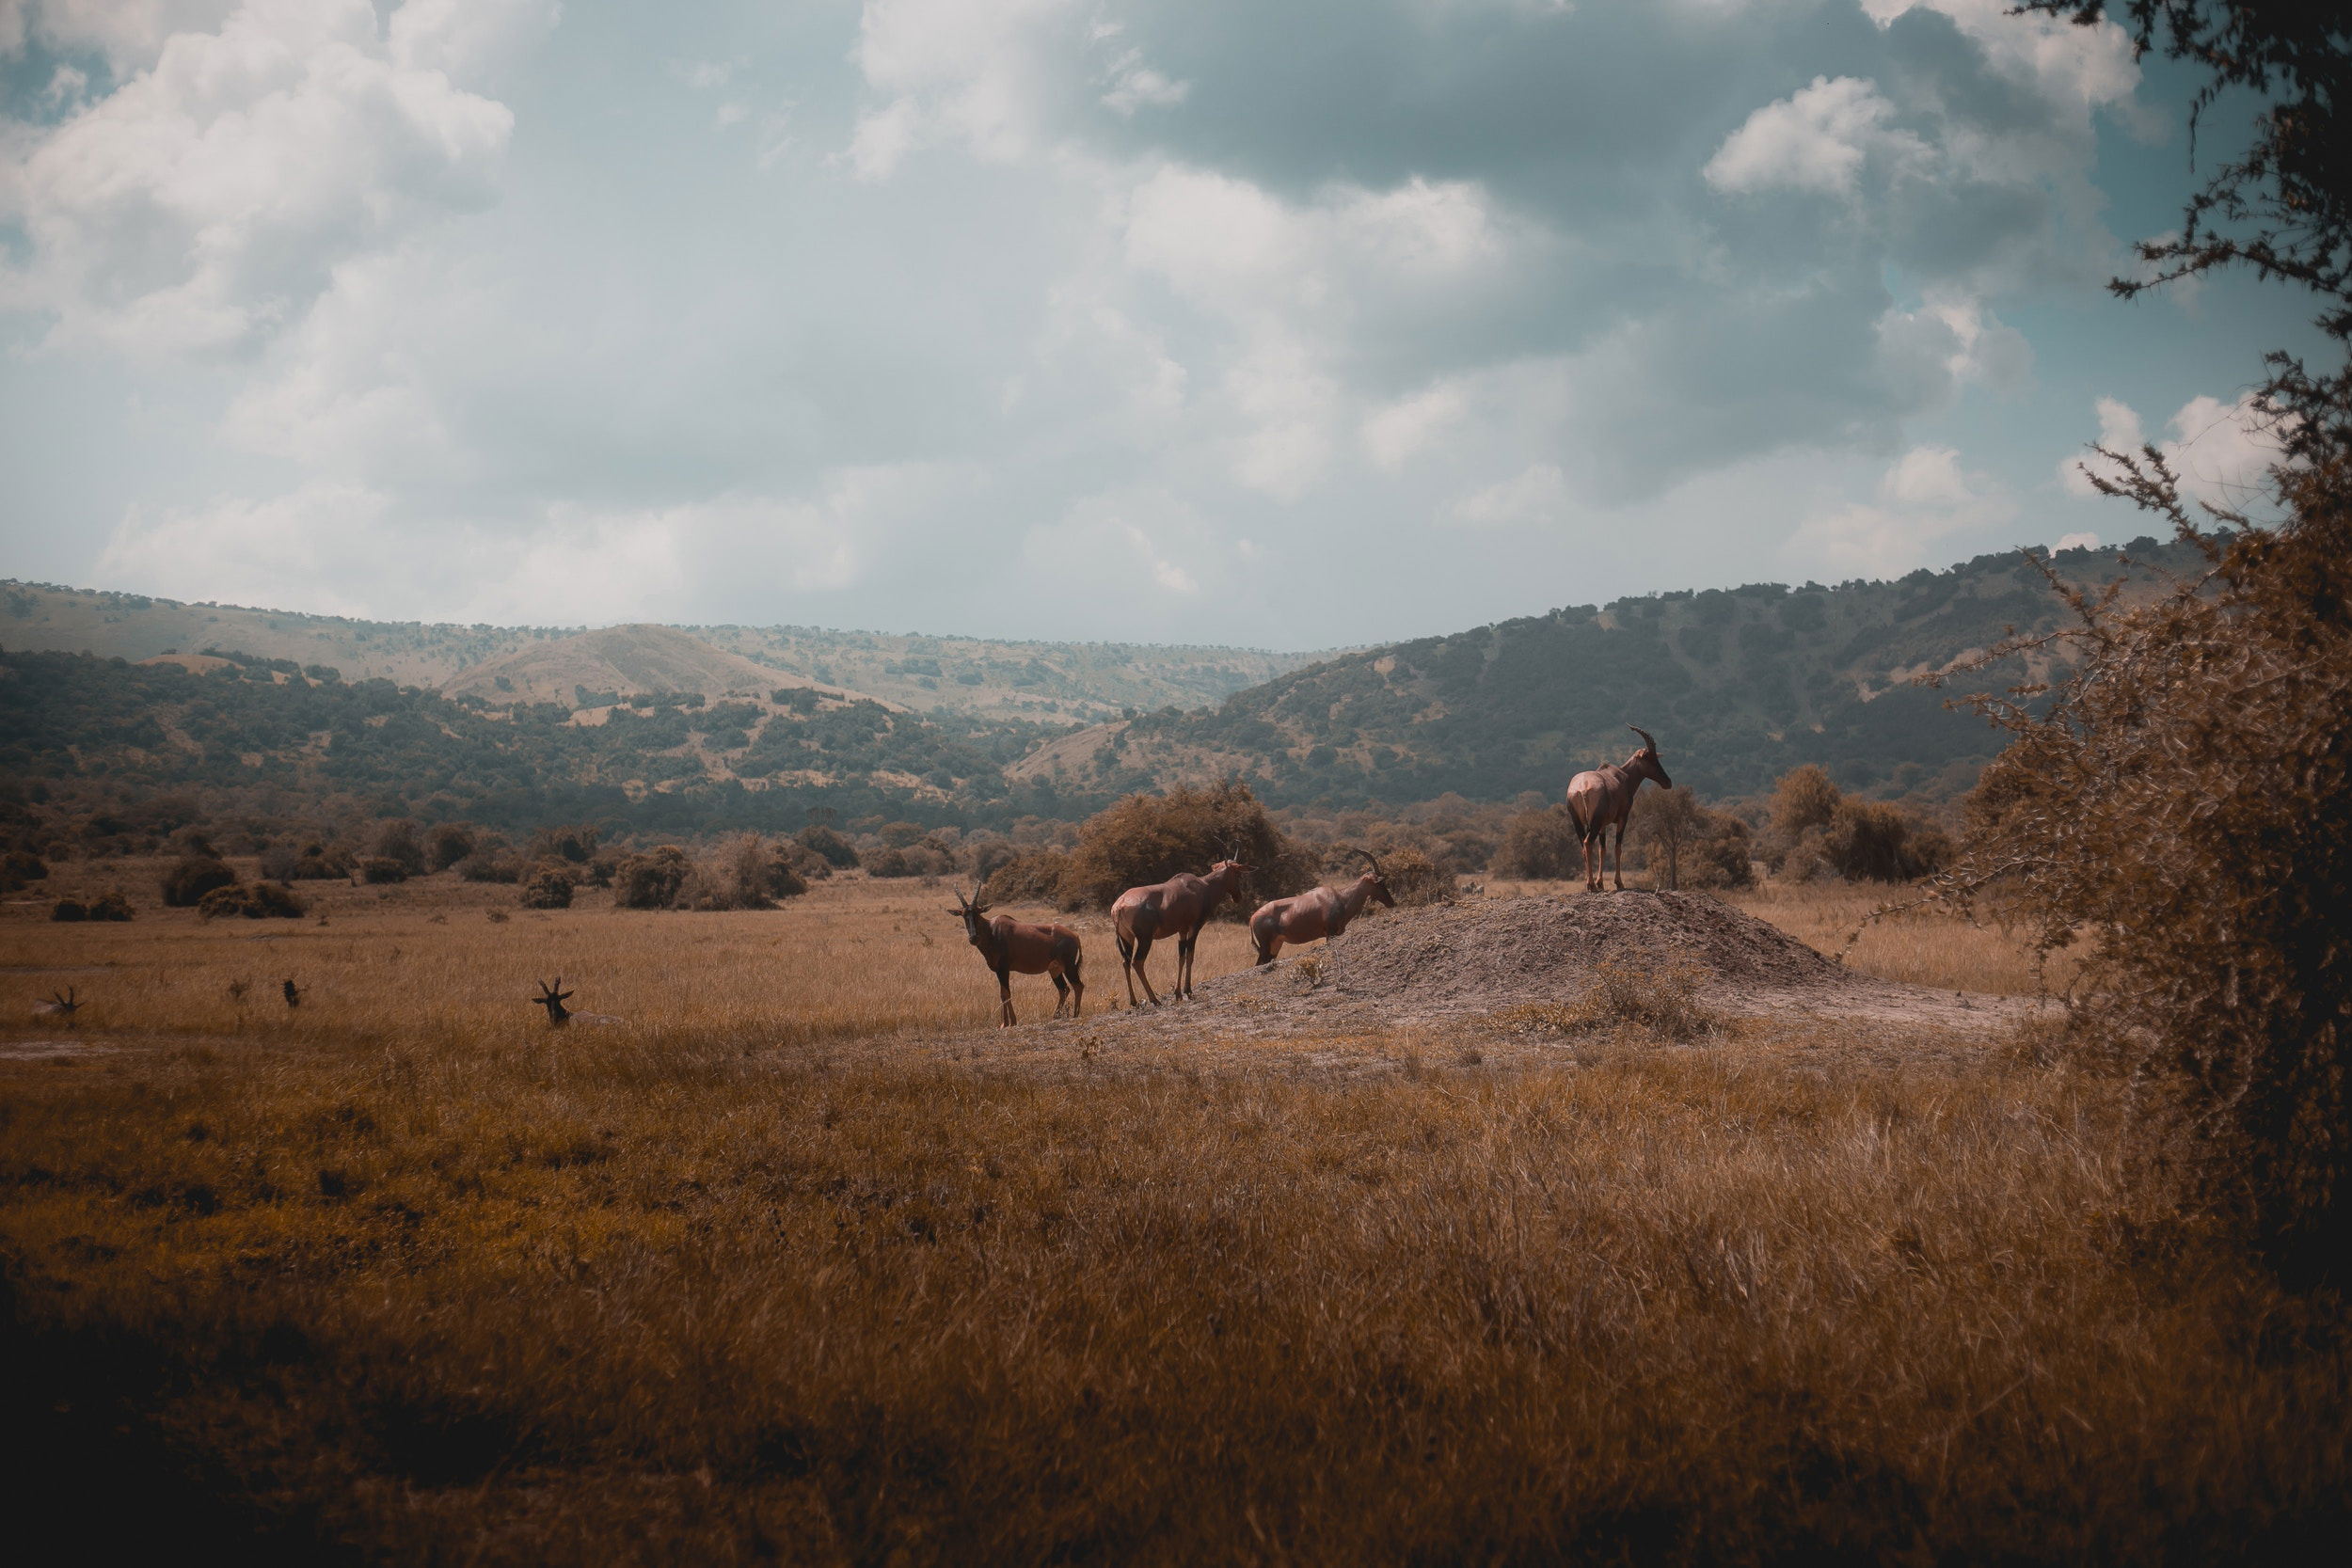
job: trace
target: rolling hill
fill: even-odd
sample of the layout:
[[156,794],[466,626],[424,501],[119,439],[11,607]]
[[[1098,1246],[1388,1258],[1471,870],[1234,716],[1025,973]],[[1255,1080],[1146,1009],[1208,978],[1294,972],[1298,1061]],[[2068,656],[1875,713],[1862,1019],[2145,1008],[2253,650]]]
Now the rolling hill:
[[[2000,743],[1995,732],[1913,679],[1995,641],[2009,629],[2054,626],[2064,606],[2029,562],[2009,552],[1891,581],[1677,593],[1575,608],[1326,659],[1196,711],[1165,710],[1051,738],[1013,766],[1010,777],[1088,796],[1238,776],[1276,805],[1401,805],[1452,792],[1475,800],[1502,800],[1529,790],[1555,795],[1577,769],[1623,757],[1633,746],[1629,721],[1655,732],[1673,775],[1713,796],[1755,793],[1793,766],[1820,763],[1848,789],[1948,794],[1966,788]],[[2062,577],[2099,583],[2118,575],[2115,554],[2074,550],[2055,559]],[[2143,538],[2127,547],[2132,560],[2158,570],[2189,570],[2201,563],[2185,548]]]
[[[520,627],[366,621],[7,580],[0,583],[0,647],[139,659],[215,649],[329,670],[352,681],[379,678],[413,687],[591,705],[581,695],[699,690],[714,698],[730,690],[812,685],[854,691],[908,710],[1067,724],[1117,719],[1125,710],[1205,705],[1311,662],[1318,655],[1213,647],[1009,641],[782,626]],[[693,637],[707,651],[684,650],[657,632]],[[502,673],[515,690],[495,686]]]

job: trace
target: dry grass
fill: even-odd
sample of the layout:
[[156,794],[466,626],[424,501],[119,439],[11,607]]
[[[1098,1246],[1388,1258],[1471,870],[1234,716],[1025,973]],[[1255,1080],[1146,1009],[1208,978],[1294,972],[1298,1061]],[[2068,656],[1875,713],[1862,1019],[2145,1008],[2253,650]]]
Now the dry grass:
[[[71,978],[94,1000],[75,1036],[99,1047],[0,1062],[0,1227],[24,1380],[7,1418],[40,1422],[33,1487],[96,1465],[128,1491],[162,1486],[171,1545],[265,1522],[296,1560],[342,1542],[368,1560],[502,1562],[1217,1560],[2314,1560],[2346,1521],[2348,1365],[2338,1318],[2280,1296],[2191,1216],[2129,1146],[2115,1087],[2009,1052],[1886,1056],[1884,1040],[1822,1035],[1801,1058],[1757,1030],[1498,1069],[1469,1035],[1394,1039],[1379,1073],[1315,1073],[1280,1041],[1199,1054],[1175,1013],[1160,1047],[1101,1049],[1080,1029],[993,1034],[993,987],[930,889],[836,881],[775,914],[638,914],[590,908],[490,923],[491,891],[435,884],[330,892],[326,927],[146,914],[132,927],[50,927],[10,909],[0,927],[24,998]],[[616,1027],[550,1032],[523,997],[558,968]],[[1247,963],[1245,933],[1219,927],[1203,942],[1202,978]],[[294,1015],[267,990],[288,973],[312,988]],[[0,1041],[22,1052],[38,1031],[17,1009]],[[1100,943],[1092,983],[1116,987],[1116,956]],[[1035,979],[1016,994],[1041,1019],[1052,993]]]

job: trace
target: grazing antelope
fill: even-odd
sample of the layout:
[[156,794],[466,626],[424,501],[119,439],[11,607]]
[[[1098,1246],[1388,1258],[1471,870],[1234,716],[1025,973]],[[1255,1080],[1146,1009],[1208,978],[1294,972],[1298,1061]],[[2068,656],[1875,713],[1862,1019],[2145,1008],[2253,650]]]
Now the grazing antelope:
[[1579,773],[1572,778],[1566,789],[1566,808],[1581,843],[1587,892],[1600,892],[1608,862],[1607,830],[1614,827],[1617,861],[1615,889],[1622,892],[1622,840],[1636,793],[1644,780],[1651,780],[1666,790],[1674,787],[1661,762],[1655,740],[1645,730],[1628,724],[1645,743],[1623,763]]
[[75,988],[69,986],[62,995],[53,990],[51,998],[36,1001],[33,1007],[34,1016],[61,1016],[67,1026],[72,1028],[77,1009],[84,1005],[77,1000]]
[[958,892],[960,909],[948,911],[961,918],[969,941],[1000,983],[1000,1026],[1011,1026],[1016,1022],[1009,984],[1011,973],[1049,974],[1058,994],[1054,1016],[1081,1016],[1085,986],[1082,977],[1083,952],[1079,936],[1067,927],[1028,924],[1003,914],[984,920],[989,906],[977,886],[969,900]]
[[611,1024],[620,1022],[618,1017],[570,1010],[564,1005],[575,992],[562,990],[560,974],[551,986],[545,982],[538,982],[542,994],[532,999],[532,1003],[547,1007],[550,1026],[561,1027],[575,1020],[587,1024]]
[[303,991],[292,978],[286,978],[282,986],[282,992],[286,1006],[291,1008],[299,1007]]
[[1362,848],[1345,847],[1367,862],[1369,869],[1344,891],[1320,886],[1302,895],[1265,902],[1250,916],[1249,927],[1259,967],[1270,966],[1283,946],[1340,936],[1372,898],[1391,909],[1396,906],[1377,859]]
[[1219,903],[1237,895],[1241,880],[1252,868],[1230,858],[1216,863],[1205,877],[1183,873],[1163,883],[1129,889],[1120,895],[1112,907],[1113,925],[1131,1007],[1136,1006],[1134,983],[1138,976],[1152,1006],[1162,1005],[1144,970],[1153,941],[1172,935],[1178,940],[1178,974],[1171,995],[1180,998],[1191,996],[1193,958],[1199,933]]

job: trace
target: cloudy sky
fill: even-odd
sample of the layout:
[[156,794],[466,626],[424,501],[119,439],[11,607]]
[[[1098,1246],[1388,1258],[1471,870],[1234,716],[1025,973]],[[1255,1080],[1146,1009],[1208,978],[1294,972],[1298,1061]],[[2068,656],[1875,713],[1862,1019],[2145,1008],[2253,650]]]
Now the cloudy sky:
[[2227,496],[2261,469],[2239,404],[2265,347],[2304,341],[2301,300],[2233,280],[2125,306],[2102,291],[2135,238],[2169,228],[2189,183],[2183,76],[2134,63],[2119,34],[2004,17],[2005,0],[779,0],[651,7],[512,0],[0,0],[0,575],[361,616],[502,622],[722,621],[1308,647],[1411,636],[1656,589],[1892,575],[2010,546],[2145,531],[2071,467],[2098,438],[2173,443],[2198,483]]

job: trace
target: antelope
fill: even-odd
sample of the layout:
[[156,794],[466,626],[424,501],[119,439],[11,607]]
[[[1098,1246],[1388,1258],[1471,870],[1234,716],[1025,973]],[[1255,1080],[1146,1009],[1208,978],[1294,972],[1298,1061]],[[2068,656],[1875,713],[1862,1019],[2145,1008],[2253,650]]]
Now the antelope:
[[1134,982],[1140,976],[1146,995],[1156,1007],[1162,1001],[1151,986],[1145,965],[1153,941],[1173,934],[1179,942],[1178,978],[1170,995],[1180,998],[1191,996],[1193,958],[1199,933],[1219,902],[1237,895],[1241,880],[1252,868],[1230,858],[1216,862],[1205,877],[1183,873],[1162,883],[1129,889],[1120,895],[1112,907],[1113,925],[1131,1007],[1136,1006]]
[[1343,891],[1323,886],[1295,896],[1273,900],[1262,905],[1250,917],[1249,927],[1259,967],[1271,966],[1282,946],[1341,936],[1371,898],[1393,910],[1395,904],[1377,859],[1365,850],[1350,846],[1348,851],[1363,858],[1370,868]]
[[290,1008],[299,1007],[303,991],[291,977],[283,980],[282,992],[286,1006]]
[[1607,830],[1615,829],[1617,860],[1615,889],[1622,892],[1622,840],[1636,793],[1645,778],[1669,790],[1674,786],[1661,763],[1655,740],[1647,732],[1630,724],[1627,725],[1645,742],[1626,762],[1579,773],[1572,778],[1565,792],[1566,809],[1579,835],[1582,850],[1587,892],[1602,892],[1603,874],[1608,868]]
[[562,990],[560,974],[551,986],[545,982],[538,982],[542,994],[532,999],[532,1003],[547,1007],[550,1026],[561,1027],[575,1020],[587,1024],[611,1024],[620,1022],[619,1019],[613,1016],[570,1010],[564,1005],[575,992]]
[[34,1016],[56,1016],[63,1018],[68,1027],[72,1027],[76,1011],[84,1005],[77,1000],[75,988],[69,986],[61,995],[54,991],[49,999],[36,1001],[33,1007]]
[[958,891],[959,908],[949,911],[962,920],[968,940],[998,980],[1000,990],[1000,1026],[1010,1027],[1016,1022],[1009,983],[1011,973],[1049,974],[1058,997],[1054,1016],[1081,1017],[1085,989],[1082,976],[1083,953],[1079,936],[1068,927],[1028,924],[1000,913],[992,920],[983,918],[990,907],[977,885],[968,900]]

